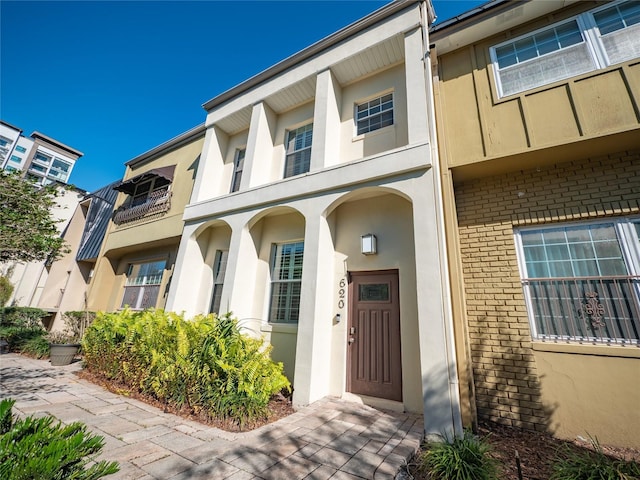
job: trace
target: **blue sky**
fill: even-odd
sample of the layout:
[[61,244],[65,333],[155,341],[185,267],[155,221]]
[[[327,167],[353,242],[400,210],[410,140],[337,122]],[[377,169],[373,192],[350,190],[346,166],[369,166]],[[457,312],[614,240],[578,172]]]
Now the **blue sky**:
[[[36,130],[83,152],[72,173],[70,182],[89,192],[123,177],[125,162],[203,122],[206,118],[203,103],[272,65],[383,6],[389,2],[368,0],[210,1],[0,1],[0,118],[22,129],[27,136]],[[481,4],[482,0],[434,0],[438,21],[443,21]]]

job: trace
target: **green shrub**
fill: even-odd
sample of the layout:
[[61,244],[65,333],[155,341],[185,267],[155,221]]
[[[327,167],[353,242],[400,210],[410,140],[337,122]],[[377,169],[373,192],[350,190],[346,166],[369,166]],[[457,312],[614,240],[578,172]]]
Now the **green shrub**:
[[32,342],[39,343],[41,339],[46,333],[41,319],[48,315],[46,312],[40,309],[27,307],[6,307],[0,309],[0,338],[4,338],[8,342],[10,351],[15,351],[22,352],[26,345],[30,345],[24,353],[29,353]]
[[247,421],[265,417],[268,413],[268,403],[272,396],[291,385],[283,374],[282,364],[273,362],[270,357],[271,347],[262,341],[241,334],[237,322],[228,316],[218,317],[214,315],[198,316],[189,321],[177,314],[153,309],[137,313],[127,309],[117,313],[99,314],[86,332],[83,341],[84,360],[87,368],[117,382],[121,382],[143,393],[179,408],[185,407],[209,417],[232,419],[242,427]]
[[433,442],[428,444],[426,452],[421,457],[421,468],[430,474],[430,478],[437,480],[493,480],[498,478],[498,462],[489,455],[491,447],[487,441],[474,435],[469,431],[465,431],[462,437],[457,436],[451,441],[445,438],[446,442]]
[[4,307],[11,297],[12,293],[13,293],[14,287],[11,283],[9,279],[4,275],[0,275],[0,307]]
[[34,358],[40,359],[49,357],[50,351],[49,341],[45,335],[37,335],[26,340],[21,344],[19,349],[20,353],[22,353]]
[[640,480],[640,467],[638,463],[611,458],[605,454],[597,439],[590,438],[593,451],[578,452],[565,446],[558,451],[558,455],[553,465],[550,480]]
[[92,480],[117,472],[119,468],[117,462],[95,461],[104,444],[103,438],[87,433],[85,425],[77,422],[65,426],[60,423],[54,424],[54,418],[49,416],[40,418],[27,417],[23,419],[14,420],[11,410],[16,401],[4,399],[0,404],[0,478],[7,480],[64,479]]

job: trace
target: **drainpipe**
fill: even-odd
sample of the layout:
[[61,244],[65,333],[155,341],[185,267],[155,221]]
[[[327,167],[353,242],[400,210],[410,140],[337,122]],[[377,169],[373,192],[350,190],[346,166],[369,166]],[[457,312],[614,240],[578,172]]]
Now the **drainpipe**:
[[442,281],[442,302],[444,314],[445,345],[447,353],[446,359],[448,372],[449,396],[451,408],[451,422],[456,435],[461,436],[463,432],[456,354],[453,324],[453,311],[451,301],[451,293],[448,266],[448,253],[445,232],[444,209],[442,197],[443,193],[441,181],[439,152],[437,142],[433,79],[431,69],[432,64],[428,33],[429,21],[428,12],[430,6],[433,12],[431,0],[426,0],[421,3],[421,18],[424,52],[423,56],[428,105],[427,104],[428,116],[434,190],[434,202],[437,222],[435,226],[438,238],[440,259],[440,273]]

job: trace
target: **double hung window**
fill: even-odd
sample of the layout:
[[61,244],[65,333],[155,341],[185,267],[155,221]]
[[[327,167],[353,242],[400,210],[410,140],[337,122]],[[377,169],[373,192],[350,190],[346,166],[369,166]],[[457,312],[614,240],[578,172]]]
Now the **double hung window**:
[[541,339],[558,339],[583,342],[620,343],[638,344],[640,340],[640,218],[521,230],[516,232],[516,240],[519,250],[521,276],[534,338]]
[[393,102],[393,94],[390,93],[357,105],[355,114],[356,116],[356,125],[357,135],[359,135],[374,131],[393,124],[394,123]]
[[308,172],[310,168],[311,151],[313,132],[313,124],[310,123],[287,133],[286,146],[286,154],[284,178],[290,177]]
[[234,160],[234,168],[231,188],[231,192],[235,192],[239,190],[242,176],[244,162],[246,151],[246,149],[237,149]]
[[149,200],[162,195],[168,190],[169,183],[165,178],[159,177],[156,177],[146,180],[136,185],[134,192],[131,198],[129,206],[132,207],[146,203]]
[[133,264],[129,265],[126,284],[121,306],[122,309],[127,305],[133,309],[144,309],[156,306],[166,262],[163,260],[146,263]]
[[490,50],[500,96],[506,96],[555,82],[628,60],[640,56],[640,0],[618,2],[586,12],[578,16],[532,33],[494,46]]
[[297,323],[299,315],[304,245],[303,241],[293,243],[279,244],[274,247],[272,266],[271,301],[269,319],[270,323]]
[[224,251],[218,250],[215,257],[213,273],[213,291],[210,309],[210,313],[220,314],[220,310],[222,291],[224,283],[228,254],[228,251]]

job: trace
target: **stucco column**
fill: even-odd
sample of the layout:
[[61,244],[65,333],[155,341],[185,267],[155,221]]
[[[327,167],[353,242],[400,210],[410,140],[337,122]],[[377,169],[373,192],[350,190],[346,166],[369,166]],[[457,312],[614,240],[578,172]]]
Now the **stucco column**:
[[179,313],[184,312],[187,319],[198,313],[203,313],[197,311],[197,307],[199,296],[199,285],[195,285],[201,277],[201,273],[204,263],[200,247],[195,237],[195,233],[200,224],[190,224],[185,226],[183,231],[166,304],[166,310]]
[[405,34],[404,40],[405,48],[405,75],[407,98],[407,120],[408,136],[409,144],[421,143],[429,140],[429,130],[427,110],[429,104],[427,100],[427,93],[425,81],[425,71],[423,55],[424,50],[423,45],[421,28],[417,28]]
[[[256,286],[255,276],[257,260],[257,252],[247,225],[247,218],[241,217],[235,217],[230,220],[232,231],[227,262],[227,266],[221,299],[221,303],[224,311],[228,309],[233,313],[233,317],[244,323],[253,316],[253,310],[255,302],[254,293]],[[252,328],[258,328],[253,322],[249,322]]]
[[306,215],[305,238],[302,283],[296,352],[294,396],[293,401],[295,405],[307,405],[329,394],[331,339],[331,331],[334,313],[331,301],[334,297],[332,293],[334,274],[334,253],[333,244],[328,224],[321,212]]
[[222,189],[221,181],[223,177],[224,159],[228,145],[228,136],[219,128],[215,126],[209,126],[206,132],[201,156],[198,165],[196,178],[194,184],[190,203],[196,203],[200,201],[215,197],[228,191]]
[[413,192],[413,210],[416,271],[416,282],[418,309],[418,329],[422,378],[423,406],[425,431],[427,435],[462,434],[462,427],[454,344],[453,339],[450,300],[446,291],[447,277],[445,273],[446,266],[441,253],[442,246],[440,237],[434,197],[433,169],[429,169],[421,179],[422,185]]
[[260,102],[253,106],[249,132],[247,142],[243,172],[240,188],[242,190],[271,181],[271,177],[270,173],[272,162],[274,144],[273,139],[273,132],[275,128],[276,120],[276,115],[270,107],[264,102]]
[[312,146],[310,171],[318,171],[325,167],[339,163],[340,130],[341,124],[340,119],[341,87],[329,69],[318,74],[316,85],[316,97],[314,111],[313,140]]

